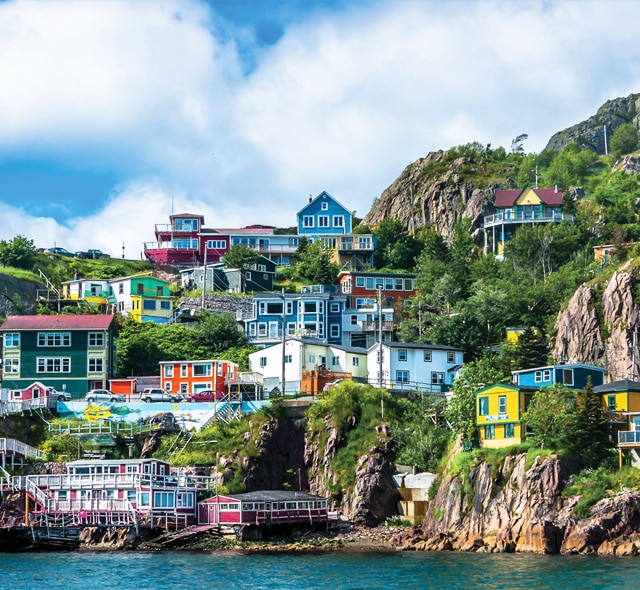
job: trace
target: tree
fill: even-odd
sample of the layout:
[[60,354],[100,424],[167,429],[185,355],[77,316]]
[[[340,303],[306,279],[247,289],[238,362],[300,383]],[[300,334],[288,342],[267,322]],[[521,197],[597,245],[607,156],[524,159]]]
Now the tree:
[[570,429],[575,408],[575,391],[562,384],[555,383],[550,386],[542,388],[534,394],[523,417],[525,426],[534,433],[528,437],[537,447],[557,449],[567,448],[570,438],[574,434]]
[[386,268],[407,271],[415,269],[416,258],[420,253],[422,246],[421,242],[412,237],[402,221],[396,218],[386,217],[374,232],[376,238],[375,265],[378,269]]
[[239,329],[235,316],[230,313],[210,313],[204,315],[194,335],[193,341],[196,348],[195,352],[196,356],[201,355],[201,358],[207,358],[212,355],[217,355],[221,352],[233,348],[240,348],[246,346],[247,342],[246,335]]
[[509,377],[495,367],[489,357],[484,357],[466,364],[462,368],[458,377],[454,380],[452,388],[453,395],[445,411],[445,416],[453,427],[454,431],[461,435],[463,441],[471,441],[477,438],[476,417],[476,401],[475,392],[494,383],[509,383]]
[[611,153],[614,157],[619,158],[625,155],[633,152],[637,150],[639,141],[638,130],[633,123],[625,123],[616,128],[611,137],[610,142],[610,149]]
[[337,264],[331,262],[329,252],[324,249],[322,244],[319,240],[307,245],[305,249],[297,254],[296,275],[305,280],[313,284],[319,284],[326,285],[335,283],[339,272],[339,268]]
[[32,239],[29,239],[21,235],[19,235],[9,241],[3,240],[0,241],[0,262],[5,266],[31,270],[34,266],[37,255],[35,245]]
[[595,392],[590,377],[586,385],[575,397],[575,413],[570,424],[571,435],[568,442],[569,449],[581,458],[585,467],[596,468],[611,459],[614,446],[610,433],[610,426],[606,412],[603,406],[601,395]]
[[471,232],[471,226],[472,220],[467,217],[462,217],[455,222],[454,229],[454,233],[450,249],[450,253],[451,261],[449,265],[449,271],[459,286],[463,296],[467,295],[470,282],[470,270],[475,252],[475,244]]

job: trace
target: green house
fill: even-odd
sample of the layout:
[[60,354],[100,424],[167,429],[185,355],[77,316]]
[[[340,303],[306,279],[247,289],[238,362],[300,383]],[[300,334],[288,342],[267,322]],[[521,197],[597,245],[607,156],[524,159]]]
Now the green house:
[[66,391],[79,397],[91,389],[108,388],[108,380],[115,375],[116,361],[115,323],[113,315],[55,315],[51,316],[9,316],[0,328],[3,343],[2,388],[23,389],[35,381],[39,381],[60,391]]

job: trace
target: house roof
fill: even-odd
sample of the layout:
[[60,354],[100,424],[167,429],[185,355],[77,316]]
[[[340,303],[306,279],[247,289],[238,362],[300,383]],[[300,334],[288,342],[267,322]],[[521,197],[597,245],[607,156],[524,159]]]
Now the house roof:
[[[496,190],[495,197],[495,207],[512,207],[518,198],[526,189],[503,189],[501,190]],[[541,201],[547,205],[554,206],[562,204],[563,194],[561,191],[554,189],[530,189],[539,197]]]
[[0,331],[53,330],[79,330],[108,329],[114,321],[114,315],[46,315],[42,316],[34,315],[27,315],[23,316],[9,316],[0,328]]
[[592,365],[586,364],[576,363],[571,364],[562,364],[550,365],[541,367],[537,367],[512,371],[513,375],[519,374],[530,373],[537,371],[548,369],[580,368],[583,368],[592,370],[596,370],[604,372],[604,368]]
[[336,199],[331,195],[325,191],[323,191],[318,195],[309,201],[303,208],[299,210],[297,214],[298,216],[313,203],[322,197],[325,196],[329,198],[347,212],[350,211]]
[[630,391],[640,391],[640,382],[625,379],[612,382],[597,386],[593,388],[595,392],[600,393],[604,393]]
[[516,385],[512,383],[507,384],[501,383],[494,383],[490,385],[476,391],[473,393],[476,395],[480,393],[486,392],[494,387],[498,387],[510,389],[516,391],[531,392],[535,392],[539,391],[542,387],[530,386]]
[[[366,355],[367,351],[366,349],[359,347],[346,346],[337,344],[329,343],[322,340],[294,336],[287,338],[287,342],[297,342],[303,345],[305,344],[312,345],[322,346],[343,351],[352,354],[361,354]],[[278,342],[249,354],[251,355],[255,355],[275,347],[281,346],[282,342]]]
[[[414,343],[388,342],[383,342],[383,345],[389,348],[402,349],[432,350],[463,352],[464,349],[457,347],[445,345],[424,344]],[[373,351],[379,344],[375,343],[366,350],[368,351]]]
[[344,277],[351,276],[379,277],[396,278],[415,278],[417,275],[414,273],[403,273],[378,271],[374,272],[364,270],[362,271],[341,271],[338,275],[338,281],[341,281]]
[[[227,494],[221,497],[239,500],[243,502],[260,501],[278,501],[309,500],[318,500],[325,499],[324,497],[304,492],[297,491],[271,490],[264,490],[238,494]],[[203,501],[207,503],[216,502],[216,496]]]

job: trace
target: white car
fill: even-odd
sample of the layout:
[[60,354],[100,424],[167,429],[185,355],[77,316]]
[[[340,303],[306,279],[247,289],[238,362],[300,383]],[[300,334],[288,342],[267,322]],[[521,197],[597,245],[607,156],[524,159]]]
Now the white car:
[[88,392],[85,397],[85,400],[89,403],[100,401],[116,402],[120,403],[125,401],[124,396],[115,394],[109,390],[103,389],[95,389]]

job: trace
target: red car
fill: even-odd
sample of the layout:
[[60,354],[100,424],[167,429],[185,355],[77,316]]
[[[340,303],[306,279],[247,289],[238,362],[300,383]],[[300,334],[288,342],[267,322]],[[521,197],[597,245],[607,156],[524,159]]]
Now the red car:
[[187,398],[187,402],[212,402],[218,400],[222,400],[224,397],[224,393],[220,391],[216,392],[212,390],[203,390],[189,395]]

